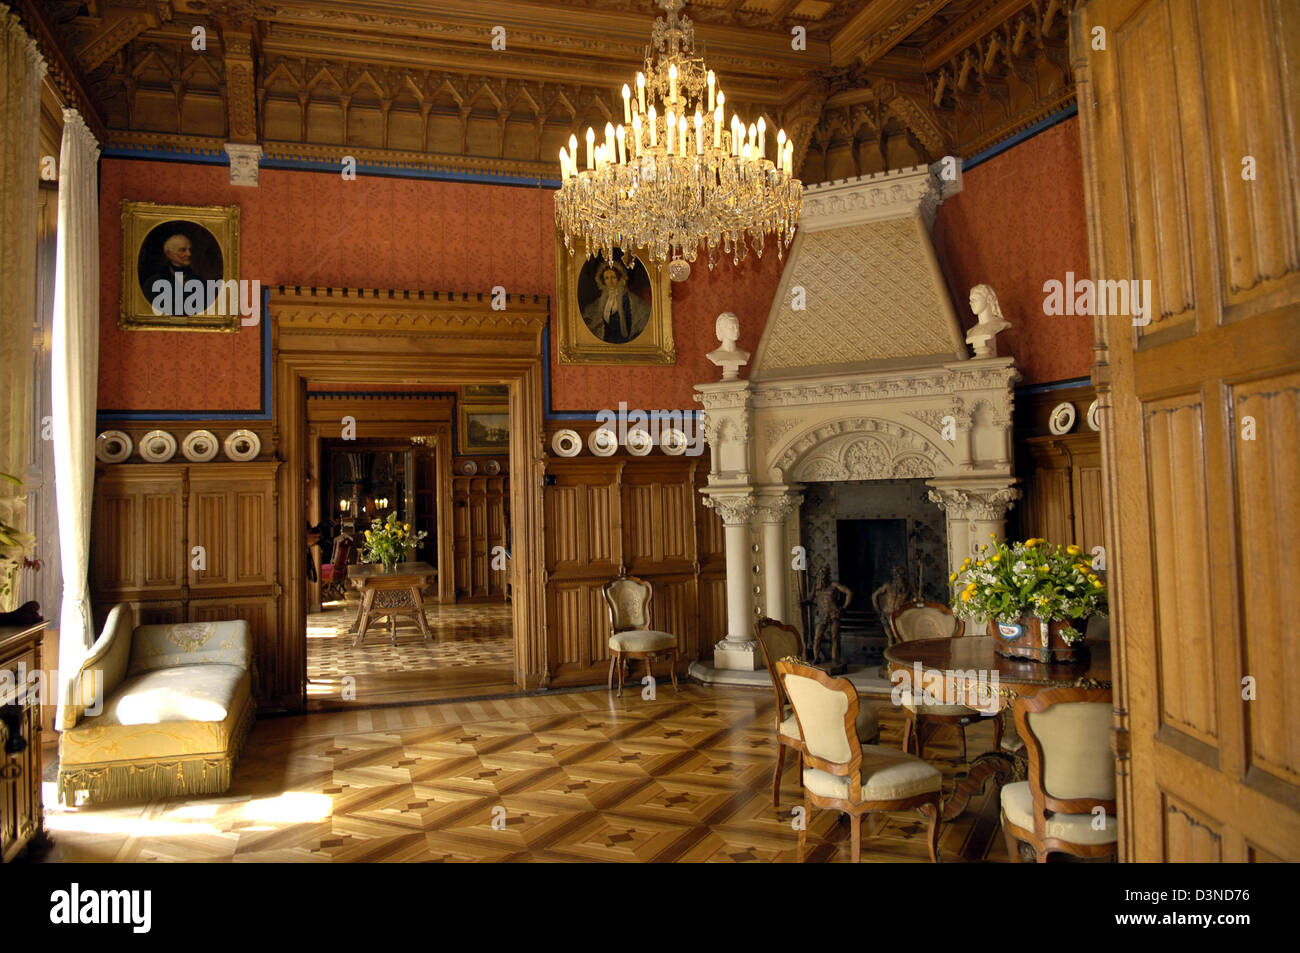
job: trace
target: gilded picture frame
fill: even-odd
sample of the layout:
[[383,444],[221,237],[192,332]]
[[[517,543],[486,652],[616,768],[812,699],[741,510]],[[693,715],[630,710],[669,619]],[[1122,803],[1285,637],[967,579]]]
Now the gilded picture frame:
[[671,286],[665,269],[637,252],[631,270],[625,267],[618,249],[612,266],[599,252],[589,258],[581,241],[574,239],[574,254],[570,255],[558,230],[556,236],[556,284],[559,302],[557,356],[559,364],[614,365],[671,365],[676,363],[671,312]]
[[470,404],[460,403],[459,410],[458,442],[460,454],[505,454],[509,452],[509,407],[502,404]]
[[[240,328],[239,206],[189,206],[122,200],[122,275],[120,327],[129,330],[236,331]],[[260,311],[260,300],[250,304]]]

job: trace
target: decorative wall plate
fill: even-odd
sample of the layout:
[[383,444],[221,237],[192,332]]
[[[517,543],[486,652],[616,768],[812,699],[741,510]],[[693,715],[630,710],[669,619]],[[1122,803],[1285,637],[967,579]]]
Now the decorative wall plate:
[[629,430],[626,436],[626,445],[629,452],[636,456],[645,456],[652,451],[654,444],[653,438],[648,431],[640,429]]
[[552,439],[552,450],[561,457],[574,457],[580,453],[582,446],[582,439],[576,430],[566,428],[555,432]]
[[666,454],[675,456],[683,454],[687,448],[687,438],[683,431],[675,428],[669,428],[662,431],[660,440],[662,451]]
[[477,474],[478,470],[477,462],[471,459],[466,459],[461,462],[459,466],[460,474],[468,476],[472,476]]
[[588,446],[592,453],[598,456],[605,457],[613,455],[618,450],[618,439],[615,431],[602,427],[592,431],[588,438]]
[[96,457],[101,461],[107,463],[119,463],[125,461],[130,455],[134,447],[133,441],[128,434],[119,430],[112,430],[99,433],[96,442]]
[[1090,429],[1094,431],[1100,431],[1100,414],[1099,401],[1095,398],[1089,406],[1087,411],[1086,418],[1087,423]]
[[491,476],[499,475],[501,471],[501,465],[499,461],[493,459],[485,462],[484,467],[485,474]]
[[175,439],[170,433],[160,430],[147,432],[140,440],[140,455],[149,462],[161,463],[166,462],[174,456],[177,448],[177,443]]
[[240,429],[229,434],[223,444],[226,456],[232,460],[239,462],[244,462],[255,459],[259,453],[261,448],[260,438],[255,432],[245,429]]
[[1074,426],[1076,419],[1076,410],[1071,402],[1062,402],[1053,409],[1049,419],[1049,429],[1053,435],[1062,435],[1068,433]]
[[196,430],[187,435],[181,446],[182,452],[186,459],[192,462],[208,462],[216,456],[219,448],[219,441],[213,433],[207,430]]

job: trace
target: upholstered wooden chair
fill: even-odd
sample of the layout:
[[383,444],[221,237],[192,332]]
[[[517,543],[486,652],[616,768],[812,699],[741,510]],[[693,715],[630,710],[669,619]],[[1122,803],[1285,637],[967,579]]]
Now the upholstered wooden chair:
[[653,595],[653,586],[649,583],[637,577],[622,575],[603,586],[603,594],[607,604],[612,634],[609,641],[611,660],[607,687],[612,689],[615,669],[618,673],[618,695],[621,696],[626,665],[629,659],[645,659],[647,673],[653,677],[652,660],[659,655],[665,655],[669,658],[670,674],[674,690],[679,691],[676,678],[677,636],[652,629],[649,606]]
[[327,593],[341,597],[345,594],[343,586],[347,573],[348,559],[351,551],[352,539],[346,536],[340,536],[335,540],[333,553],[330,562],[322,565],[320,574],[321,592],[323,598]]
[[[995,747],[1000,747],[1002,732],[1001,718],[995,713],[988,713],[960,704],[923,704],[919,685],[903,691],[904,726],[903,749],[924,757],[925,732],[940,725],[954,725],[960,733],[962,744],[962,762],[967,760],[966,727],[984,717],[993,718]],[[905,603],[891,614],[891,624],[900,641],[963,637],[965,624],[946,604],[918,599]]]
[[[775,662],[784,658],[805,659],[802,637],[796,627],[765,617],[755,623],[755,634],[770,676],[776,703],[775,725],[777,736],[777,760],[773,777],[773,805],[779,807],[779,797],[786,747],[801,755],[804,748],[797,721],[776,672]],[[875,743],[879,734],[878,720],[874,708],[861,706],[856,726],[859,739],[865,743]]]
[[[1001,820],[1011,862],[1019,862],[1019,840],[1033,847],[1038,863],[1057,851],[1084,857],[1099,857],[1116,852],[1117,842],[1115,761],[1110,742],[1113,713],[1112,690],[1069,687],[1043,690],[1017,701],[1014,714],[1018,732],[1026,746],[1029,761],[1028,780],[1006,785],[1001,789]],[[1097,806],[1103,810],[1101,829],[1095,826]]]
[[804,746],[802,776],[806,821],[799,833],[798,861],[805,860],[809,805],[848,813],[851,826],[851,860],[860,862],[862,815],[874,815],[867,836],[873,836],[885,822],[882,812],[917,808],[929,816],[928,849],[932,861],[938,862],[938,843],[941,808],[941,774],[936,768],[915,756],[889,747],[861,744],[857,736],[858,694],[846,678],[834,678],[816,668],[788,659],[776,661],[777,673],[795,712]]

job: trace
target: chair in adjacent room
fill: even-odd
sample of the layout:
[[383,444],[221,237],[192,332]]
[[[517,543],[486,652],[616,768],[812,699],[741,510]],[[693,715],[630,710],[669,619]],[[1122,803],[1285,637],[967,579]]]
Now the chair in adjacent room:
[[1113,715],[1112,690],[1106,689],[1070,687],[1046,689],[1016,701],[1015,724],[1028,753],[1028,780],[1006,785],[1001,789],[1001,821],[1011,862],[1019,862],[1019,841],[1032,846],[1038,862],[1045,862],[1051,852],[1063,852],[1082,857],[1098,857],[1117,852],[1115,759],[1110,744]]
[[[779,807],[779,797],[786,747],[801,755],[804,749],[797,720],[776,674],[775,662],[785,658],[805,659],[803,643],[798,628],[764,616],[755,625],[755,634],[771,679],[776,705],[775,725],[777,734],[777,759],[773,777],[773,805]],[[859,739],[865,743],[874,743],[879,735],[878,721],[874,708],[861,706],[856,726]]]
[[626,666],[630,659],[644,659],[647,673],[653,679],[652,660],[659,655],[665,655],[669,658],[670,674],[674,691],[678,691],[676,671],[678,641],[676,635],[652,629],[649,605],[653,595],[652,584],[633,576],[623,575],[606,584],[602,591],[607,604],[612,633],[609,642],[611,658],[607,688],[612,688],[616,668],[618,673],[618,696],[621,697]]
[[334,549],[330,562],[322,565],[320,575],[321,593],[323,599],[327,593],[337,598],[343,598],[349,556],[351,551],[352,539],[347,536],[340,536],[335,540]]
[[[962,744],[961,761],[967,761],[966,727],[990,716],[994,725],[994,748],[1000,748],[1003,724],[998,714],[985,712],[960,704],[925,704],[921,698],[921,686],[912,686],[903,691],[904,726],[903,749],[924,758],[924,745],[927,728],[932,737],[934,728],[940,725],[954,725],[960,733]],[[946,604],[918,599],[904,604],[891,614],[891,624],[900,641],[908,642],[926,639],[955,638],[964,636],[965,625]]]
[[776,671],[795,712],[804,746],[802,776],[806,820],[798,836],[798,861],[805,859],[809,805],[850,815],[852,862],[860,862],[863,814],[873,816],[866,836],[877,833],[886,820],[882,813],[917,808],[930,819],[927,841],[930,860],[937,862],[941,812],[941,773],[920,758],[887,746],[863,745],[857,738],[858,694],[848,679],[831,677],[817,668],[789,660],[776,661]]

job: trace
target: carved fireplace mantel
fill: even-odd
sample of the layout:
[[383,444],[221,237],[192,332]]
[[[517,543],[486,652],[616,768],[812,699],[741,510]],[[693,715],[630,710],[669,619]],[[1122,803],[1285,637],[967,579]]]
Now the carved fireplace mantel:
[[[970,358],[930,245],[928,226],[941,191],[929,169],[920,168],[836,183],[806,202],[804,218],[759,347],[751,379],[698,384],[696,399],[703,407],[712,465],[704,495],[724,520],[728,559],[728,631],[715,648],[715,668],[752,669],[762,665],[752,650],[752,624],[757,613],[784,619],[797,617],[789,583],[793,547],[800,542],[798,496],[804,485],[821,482],[924,479],[947,524],[949,566],[957,564],[991,533],[1002,535],[1007,510],[1021,494],[1014,484],[1011,432],[1013,386],[1021,378],[1011,357]],[[750,553],[760,540],[764,581],[756,596]],[[803,288],[805,309],[794,311],[795,288]],[[830,236],[812,243],[807,233]]]

